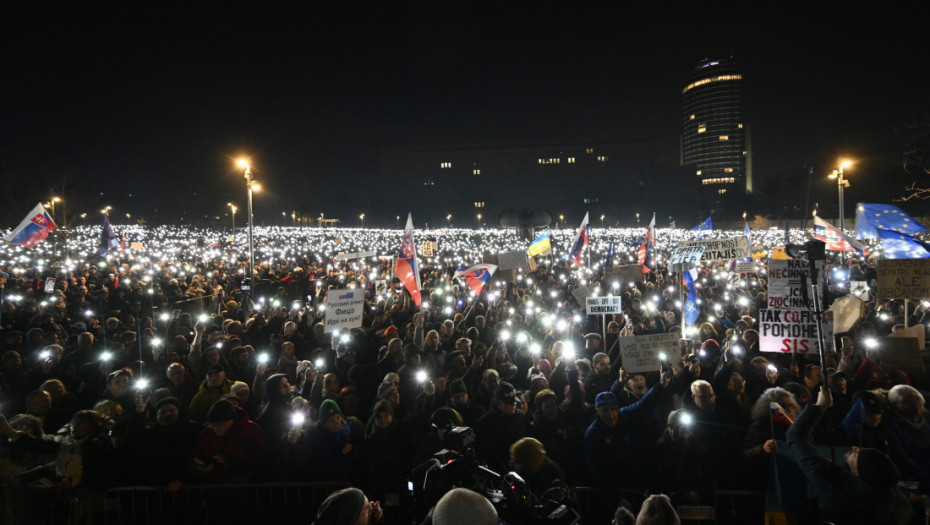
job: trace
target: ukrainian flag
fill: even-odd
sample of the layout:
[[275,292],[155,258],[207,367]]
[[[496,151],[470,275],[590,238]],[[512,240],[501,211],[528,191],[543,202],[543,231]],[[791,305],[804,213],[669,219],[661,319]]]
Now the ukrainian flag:
[[534,256],[539,255],[551,250],[551,244],[549,231],[547,229],[529,245],[527,252],[529,256]]

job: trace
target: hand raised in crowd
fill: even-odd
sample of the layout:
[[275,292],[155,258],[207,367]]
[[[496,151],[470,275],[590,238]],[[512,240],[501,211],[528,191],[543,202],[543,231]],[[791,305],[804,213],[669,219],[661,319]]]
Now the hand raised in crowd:
[[825,386],[821,384],[816,403],[817,406],[825,410],[833,406],[832,392]]

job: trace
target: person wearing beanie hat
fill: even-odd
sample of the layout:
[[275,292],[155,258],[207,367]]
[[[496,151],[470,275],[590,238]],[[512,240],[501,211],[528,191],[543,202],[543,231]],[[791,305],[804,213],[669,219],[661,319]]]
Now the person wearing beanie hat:
[[266,451],[266,465],[269,469],[266,473],[268,478],[278,480],[283,479],[284,473],[284,449],[279,445],[291,426],[291,414],[289,406],[290,386],[286,375],[278,373],[265,379],[263,387],[266,402],[255,422],[261,427]]
[[497,512],[493,505],[486,498],[474,491],[464,488],[454,488],[445,494],[437,503],[432,513],[432,525],[498,525],[499,521]]
[[476,440],[476,452],[479,458],[487,463],[492,470],[501,471],[506,471],[509,463],[509,446],[526,435],[525,418],[523,413],[517,413],[516,406],[518,401],[514,387],[510,383],[502,382],[495,388],[490,410],[481,417],[475,426]]
[[471,400],[465,382],[461,379],[456,379],[449,383],[447,387],[449,398],[449,406],[458,412],[464,421],[464,426],[474,427],[480,418],[485,414],[485,410]]
[[327,399],[322,402],[318,411],[319,417],[314,429],[309,436],[308,450],[310,455],[309,462],[311,469],[310,473],[312,481],[349,481],[351,477],[353,461],[358,455],[358,445],[363,430],[353,424],[347,423],[338,404],[333,399]]
[[198,482],[205,483],[248,483],[260,470],[264,450],[261,430],[256,423],[252,422],[241,408],[236,408],[230,401],[221,399],[212,405],[205,416],[205,423],[196,441],[193,451],[193,471]]
[[818,421],[832,405],[832,396],[829,388],[821,386],[816,403],[807,405],[786,433],[789,446],[806,476],[815,489],[822,519],[842,523],[909,523],[912,511],[909,501],[894,487],[900,479],[900,473],[888,457],[878,450],[853,448],[846,456],[849,471],[834,464],[821,456],[812,444],[811,436]]
[[229,393],[233,382],[226,378],[224,366],[217,363],[207,368],[206,375],[206,379],[202,382],[198,391],[194,396],[191,401],[188,409],[190,418],[197,423],[203,421],[208,409],[224,395]]
[[362,525],[379,522],[383,516],[379,501],[370,501],[361,490],[354,488],[346,488],[334,492],[327,497],[319,507],[312,525]]

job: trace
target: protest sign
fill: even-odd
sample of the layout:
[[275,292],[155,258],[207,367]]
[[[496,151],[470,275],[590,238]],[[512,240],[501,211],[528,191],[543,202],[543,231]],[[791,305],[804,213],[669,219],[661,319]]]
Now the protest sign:
[[621,314],[622,312],[620,296],[605,296],[601,297],[585,297],[586,313],[589,315],[604,315]]
[[[802,354],[818,352],[817,342],[818,338],[816,320],[813,313],[809,311],[783,310],[769,308],[759,310],[758,325],[760,352],[797,353]],[[823,327],[826,350],[833,350],[833,312],[827,310],[824,314]]]
[[880,259],[876,267],[877,283],[877,299],[920,299],[930,296],[930,259]]
[[437,248],[439,244],[434,241],[423,241],[421,247],[421,256],[426,257],[433,257]]
[[615,281],[619,282],[620,286],[624,288],[631,282],[637,283],[642,281],[642,266],[638,264],[633,265],[625,265],[616,267],[611,271],[607,273],[606,279],[608,282]]
[[864,302],[853,295],[846,295],[834,301],[830,308],[834,316],[834,327],[835,333],[840,334],[850,331],[862,317],[864,312]]
[[332,258],[336,261],[342,261],[356,259],[362,259],[368,257],[372,257],[376,255],[376,251],[365,251],[361,252],[354,252],[348,253],[344,252],[340,252]]
[[[130,243],[130,249],[134,251],[142,251],[143,249],[143,243],[141,242],[134,241]],[[228,241],[233,242],[234,238],[230,237]]]
[[527,266],[527,255],[525,250],[516,250],[512,251],[498,253],[499,267],[500,270],[506,270],[523,268]]
[[748,239],[743,236],[738,237],[687,241],[679,243],[677,247],[700,246],[704,246],[705,249],[701,260],[711,262],[752,257],[752,251]]
[[584,285],[581,285],[572,290],[572,295],[579,304],[585,304],[586,298],[592,294],[588,287]]
[[344,330],[361,327],[364,307],[364,290],[357,289],[350,289],[328,290],[326,295],[325,326],[324,332],[328,333],[338,330]]
[[[807,262],[795,259],[770,259],[768,265],[768,308],[773,309],[808,309],[808,305],[803,300],[802,290],[807,286],[806,292],[810,292],[810,280],[802,277],[809,273],[809,266]],[[823,291],[824,281],[824,261],[817,261],[818,273],[818,283]]]
[[734,269],[735,273],[757,273],[758,267],[754,261],[748,261],[746,262],[737,262]]
[[923,350],[926,348],[925,341],[926,336],[924,324],[917,324],[906,329],[902,329],[892,333],[887,337],[906,338],[914,338],[918,340],[918,349]]
[[45,293],[53,293],[55,289],[56,279],[56,278],[48,277],[45,282],[45,287],[44,289]]
[[679,337],[677,333],[663,333],[656,334],[626,337],[619,337],[618,342],[623,366],[628,373],[650,372],[659,371],[662,362],[659,356],[664,353],[669,358],[675,357],[677,351]]
[[707,246],[699,245],[694,246],[684,246],[676,248],[673,252],[669,260],[669,265],[684,264],[689,267],[692,267],[699,264]]
[[850,294],[854,295],[860,299],[864,301],[870,301],[870,289],[867,281],[849,281],[849,288]]
[[888,371],[896,369],[901,370],[912,376],[917,375],[923,375],[925,371],[923,360],[920,353],[919,342],[916,338],[908,337],[897,337],[895,338],[886,338],[881,340],[879,353],[883,370]]

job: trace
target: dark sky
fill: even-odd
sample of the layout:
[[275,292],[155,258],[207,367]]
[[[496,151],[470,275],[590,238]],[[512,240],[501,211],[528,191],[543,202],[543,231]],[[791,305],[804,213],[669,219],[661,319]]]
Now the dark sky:
[[[422,2],[304,2],[292,6],[254,5],[195,7],[161,3],[88,6],[36,2],[3,12],[4,102],[0,168],[5,205],[19,218],[35,201],[67,185],[65,196],[85,207],[107,204],[138,214],[184,201],[218,214],[227,200],[243,201],[243,183],[231,160],[244,152],[268,191],[256,202],[256,215],[299,206],[338,213],[338,204],[323,201],[328,185],[354,183],[360,193],[378,174],[381,148],[651,139],[658,143],[662,163],[677,164],[681,79],[701,58],[733,55],[744,64],[757,188],[815,163],[823,172],[841,154],[861,161],[849,178],[879,177],[900,167],[901,146],[895,123],[916,118],[927,111],[930,49],[925,32],[928,10],[915,2],[818,4],[687,2],[684,7],[657,7],[648,2],[494,2]],[[855,181],[846,200],[861,200]]]

